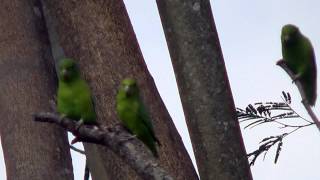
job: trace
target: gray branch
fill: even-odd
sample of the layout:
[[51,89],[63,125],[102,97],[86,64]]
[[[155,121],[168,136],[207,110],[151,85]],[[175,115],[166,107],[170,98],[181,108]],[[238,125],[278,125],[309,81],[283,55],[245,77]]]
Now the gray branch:
[[[302,84],[299,79],[296,79],[295,82],[296,86],[297,86],[299,91],[302,98],[302,103],[307,111],[309,115],[313,121],[316,125],[319,131],[320,131],[320,122],[313,111],[311,107],[306,100],[306,95],[303,89]],[[284,60],[282,59],[278,61],[277,64],[278,65],[289,75],[292,80],[294,80],[295,75],[289,68],[286,64]]]
[[149,180],[149,179],[156,180],[174,180],[166,171],[162,169],[150,153],[144,153],[137,147],[142,146],[141,142],[136,138],[129,133],[128,133],[126,129],[120,125],[117,125],[113,127],[103,128],[96,128],[95,126],[83,125],[77,130],[76,127],[76,121],[66,118],[62,118],[56,113],[51,113],[48,112],[44,113],[39,113],[34,115],[34,120],[38,122],[42,122],[53,123],[58,125],[69,131],[77,136],[80,141],[86,142],[93,143],[105,146],[111,150],[120,157],[128,163],[137,173],[139,175],[144,179]]

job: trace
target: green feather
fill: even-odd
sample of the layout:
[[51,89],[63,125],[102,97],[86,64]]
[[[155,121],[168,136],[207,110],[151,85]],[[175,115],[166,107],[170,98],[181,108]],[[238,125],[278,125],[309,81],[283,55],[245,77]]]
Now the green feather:
[[116,107],[118,115],[121,120],[126,128],[146,145],[151,150],[155,157],[158,157],[158,153],[155,145],[156,141],[160,146],[159,140],[156,137],[153,128],[149,115],[141,99],[139,94],[139,90],[135,80],[131,79],[124,79],[122,83],[117,95],[117,107]]
[[317,74],[315,57],[313,48],[311,43],[308,38],[304,36],[296,26],[290,24],[283,26],[281,35],[282,49],[283,60],[292,72],[294,73],[301,83],[308,102],[312,106],[315,104],[317,95],[316,96],[317,86]]
[[94,106],[92,100],[89,85],[82,79],[81,79],[79,70],[74,61],[70,59],[65,58],[65,59],[60,60],[59,65],[59,73],[58,71],[59,80],[57,100],[57,109],[59,113],[65,115],[69,118],[76,120],[82,119],[84,124],[96,124],[96,115],[94,110]]

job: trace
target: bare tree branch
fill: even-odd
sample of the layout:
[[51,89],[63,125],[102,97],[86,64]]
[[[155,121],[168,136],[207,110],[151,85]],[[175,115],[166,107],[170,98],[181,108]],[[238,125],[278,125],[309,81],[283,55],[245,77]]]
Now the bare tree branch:
[[39,113],[34,115],[34,120],[38,122],[42,122],[53,123],[58,125],[69,131],[77,136],[80,141],[98,144],[108,147],[111,150],[128,163],[143,179],[166,180],[172,180],[173,178],[164,170],[160,167],[156,161],[152,156],[151,153],[144,153],[139,149],[135,147],[141,146],[141,142],[136,138],[127,132],[123,126],[119,125],[114,127],[102,128],[97,128],[92,126],[86,125],[81,126],[77,131],[76,126],[76,121],[66,118],[62,118],[56,113]]
[[[302,87],[302,85],[299,79],[296,79],[295,82],[296,86],[297,86],[303,100],[302,99],[302,103],[310,116],[313,121],[316,125],[319,131],[320,131],[320,122],[313,111],[311,107],[308,103],[307,104],[306,98],[307,100],[306,95]],[[288,67],[284,61],[282,59],[278,61],[277,64],[278,65],[289,75],[292,80],[294,80],[294,74]]]
[[72,150],[81,154],[85,155],[85,151],[79,149],[71,145],[70,144],[70,149],[72,149]]

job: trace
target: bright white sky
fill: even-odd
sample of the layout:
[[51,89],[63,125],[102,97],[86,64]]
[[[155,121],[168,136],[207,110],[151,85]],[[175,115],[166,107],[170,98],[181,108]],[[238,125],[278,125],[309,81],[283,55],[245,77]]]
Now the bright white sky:
[[[293,98],[293,106],[297,112],[309,119],[300,102],[301,98],[295,86],[281,68],[274,64],[281,56],[280,32],[283,25],[292,23],[300,27],[301,32],[309,37],[314,46],[316,56],[320,57],[320,26],[318,26],[320,14],[320,2],[316,0],[280,0],[258,1],[245,0],[239,1],[232,0],[228,1],[218,0],[211,2],[216,25],[218,31],[236,107],[244,108],[250,103],[262,101],[281,101],[281,90],[290,92]],[[184,141],[185,145],[193,160],[192,150],[187,131],[172,67],[155,1],[145,0],[136,1],[132,0],[124,0],[143,54],[149,69],[157,85],[158,89],[177,128]],[[286,180],[299,180],[303,179],[314,180],[319,179],[320,175],[317,173],[320,160],[320,143],[318,130],[314,127],[309,127],[293,134],[284,141],[278,164],[273,164],[274,150],[268,154],[263,162],[261,157],[256,162],[255,166],[251,168],[254,179],[259,180],[281,179]],[[252,129],[242,131],[247,151],[251,152],[257,148],[261,139],[268,136],[277,135],[282,132],[275,126],[262,126]],[[76,180],[83,179],[84,158],[73,152],[75,175]],[[0,179],[5,176],[5,171],[2,152],[0,158]],[[320,116],[317,104],[314,111]],[[299,121],[292,118],[290,121]]]

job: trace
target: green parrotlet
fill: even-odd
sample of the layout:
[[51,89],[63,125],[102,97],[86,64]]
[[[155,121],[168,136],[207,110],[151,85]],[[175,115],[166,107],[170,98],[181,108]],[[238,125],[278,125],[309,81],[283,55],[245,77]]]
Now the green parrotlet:
[[59,61],[58,70],[59,82],[58,86],[57,99],[57,110],[60,114],[65,116],[71,119],[79,121],[77,128],[79,128],[81,124],[96,124],[96,114],[94,109],[94,105],[92,100],[91,93],[90,89],[86,81],[81,78],[79,69],[75,62],[69,58],[64,58]]
[[117,113],[120,119],[123,123],[126,128],[146,145],[152,152],[155,157],[158,157],[158,153],[156,147],[156,143],[160,144],[159,140],[156,138],[151,121],[150,117],[145,107],[145,106],[140,97],[138,85],[134,79],[127,78],[123,80],[119,89],[116,99],[116,107]]
[[317,94],[316,96],[317,86],[317,74],[315,57],[313,48],[310,40],[301,33],[298,27],[293,25],[289,24],[282,28],[281,36],[282,50],[283,60],[281,60],[277,63],[285,63],[288,67],[294,74],[294,81],[298,79],[301,83],[306,97],[307,103],[312,106],[315,105]]

